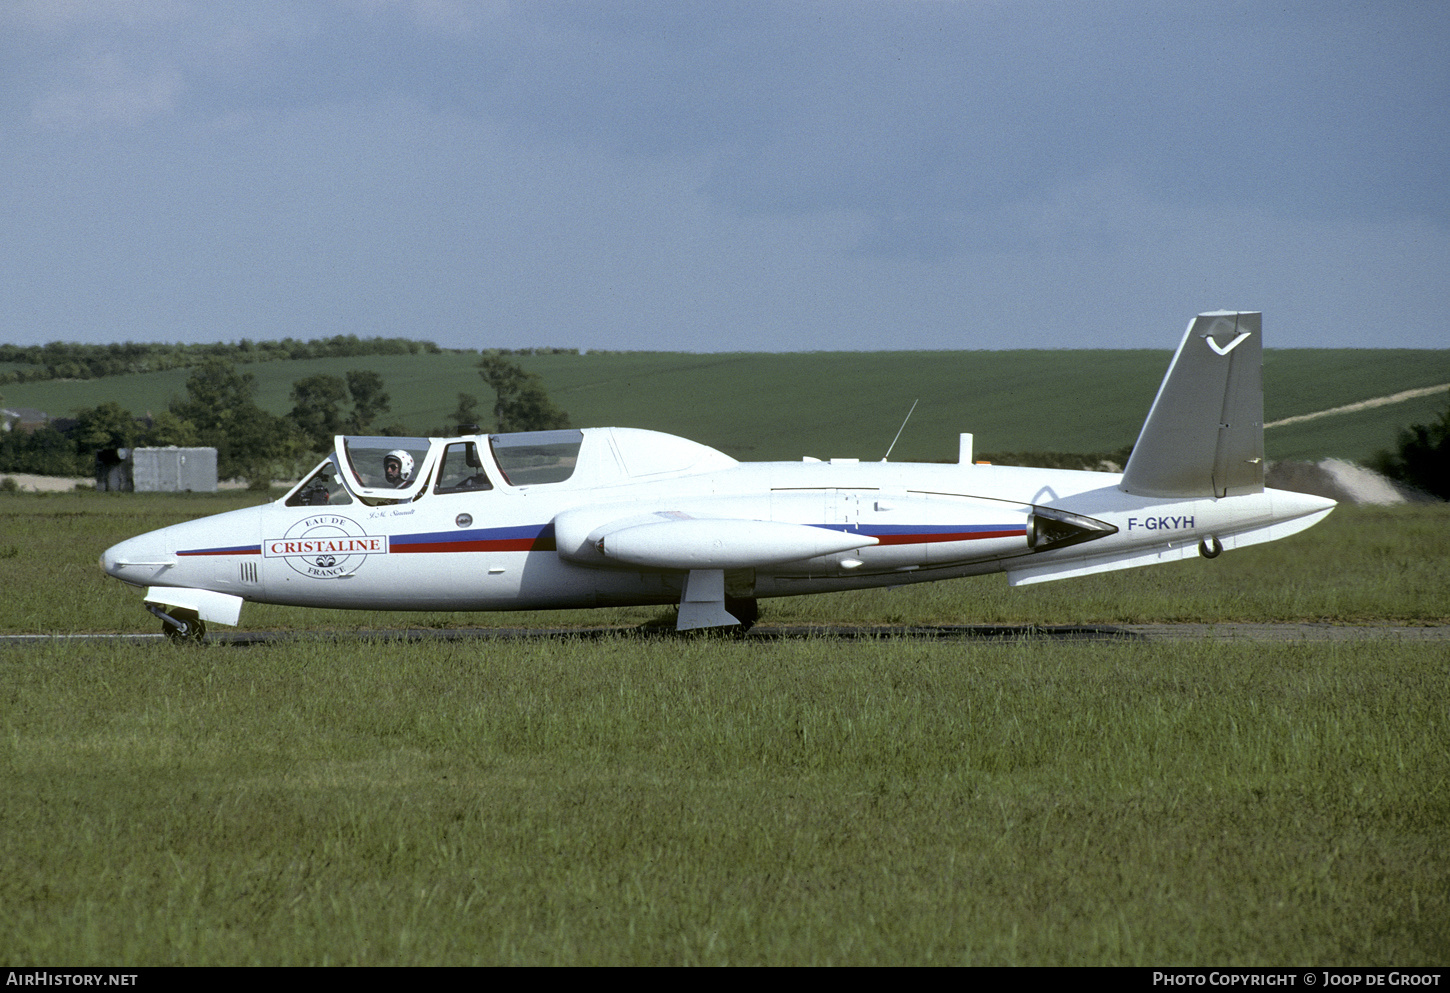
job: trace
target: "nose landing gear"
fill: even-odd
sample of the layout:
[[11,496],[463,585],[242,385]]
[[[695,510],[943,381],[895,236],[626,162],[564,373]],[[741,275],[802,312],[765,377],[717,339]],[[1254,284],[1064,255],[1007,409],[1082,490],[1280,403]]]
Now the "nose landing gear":
[[158,605],[147,603],[145,608],[163,621],[162,632],[175,644],[199,644],[206,634],[206,625],[200,618],[197,611],[174,607],[168,612]]

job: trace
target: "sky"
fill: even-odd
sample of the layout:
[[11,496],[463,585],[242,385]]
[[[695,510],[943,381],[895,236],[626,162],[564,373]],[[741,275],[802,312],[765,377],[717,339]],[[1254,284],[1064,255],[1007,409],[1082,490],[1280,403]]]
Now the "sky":
[[1266,347],[1450,347],[1450,3],[1417,2],[992,2],[805,2],[475,2],[434,0],[4,0],[0,15],[0,342],[226,341],[354,335],[418,338],[458,348],[551,347],[692,352],[1173,347],[1192,314],[1215,309],[1263,310]]

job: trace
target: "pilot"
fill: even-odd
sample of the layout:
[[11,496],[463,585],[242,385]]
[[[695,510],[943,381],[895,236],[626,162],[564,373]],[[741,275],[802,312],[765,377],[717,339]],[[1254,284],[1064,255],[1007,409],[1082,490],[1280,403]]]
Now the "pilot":
[[390,486],[397,488],[403,488],[407,486],[414,469],[414,459],[406,450],[393,450],[386,455],[383,462],[386,482]]

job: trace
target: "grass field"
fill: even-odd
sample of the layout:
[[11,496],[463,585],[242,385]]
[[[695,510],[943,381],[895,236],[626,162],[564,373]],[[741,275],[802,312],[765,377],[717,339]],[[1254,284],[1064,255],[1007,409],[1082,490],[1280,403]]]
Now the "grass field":
[[[958,433],[973,432],[978,452],[1113,452],[1133,443],[1172,354],[1166,350],[756,354],[617,353],[518,357],[519,364],[542,375],[551,396],[578,426],[611,425],[651,428],[689,437],[746,460],[798,459],[803,455],[881,459],[914,400],[921,401],[893,454],[894,460],[956,460]],[[1450,350],[1270,350],[1265,353],[1266,418],[1270,421],[1450,381]],[[402,422],[419,431],[442,424],[462,391],[481,397],[485,420],[492,401],[468,354],[266,362],[244,367],[258,378],[258,403],[277,415],[288,411],[291,383],[308,375],[368,367],[382,374],[392,398],[392,410],[383,423]],[[1444,395],[1267,431],[1266,444],[1270,458],[1342,457],[1362,461],[1393,444],[1400,427],[1427,422],[1446,408]],[[136,413],[164,411],[172,397],[184,393],[185,370],[82,381],[11,384],[4,388],[6,405],[37,407],[57,416],[113,400]]]
[[622,637],[601,642],[409,647],[358,642],[181,653],[121,646],[0,653],[14,702],[5,721],[0,954],[10,964],[1093,964],[1440,965],[1447,954],[1446,669],[1438,655],[1397,645],[1319,646],[955,645],[817,640],[767,646],[703,639],[677,645]]
[[[623,632],[602,638],[406,644],[351,637],[237,648],[64,642],[0,649],[0,858],[0,959],[11,964],[1081,964],[1443,965],[1450,953],[1450,762],[1444,645],[1378,640],[1326,644],[1062,643],[1033,639],[985,644],[897,640],[662,638]],[[764,622],[1322,620],[1445,623],[1450,619],[1450,508],[1341,508],[1308,533],[1218,558],[1009,591],[1000,576],[902,590],[767,602]],[[94,558],[120,536],[247,503],[248,496],[34,495],[0,495],[0,632],[152,631],[136,597],[100,574]],[[250,605],[242,615],[248,627],[363,629],[410,624],[639,624],[660,611],[585,611],[530,615],[349,614]]]

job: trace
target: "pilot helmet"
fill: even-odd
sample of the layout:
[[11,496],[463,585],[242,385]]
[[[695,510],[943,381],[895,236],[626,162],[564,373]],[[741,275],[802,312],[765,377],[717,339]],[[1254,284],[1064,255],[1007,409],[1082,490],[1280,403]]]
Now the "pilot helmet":
[[398,473],[398,484],[407,483],[412,475],[415,463],[411,454],[404,450],[392,450],[385,456],[383,461],[385,473],[396,466]]

